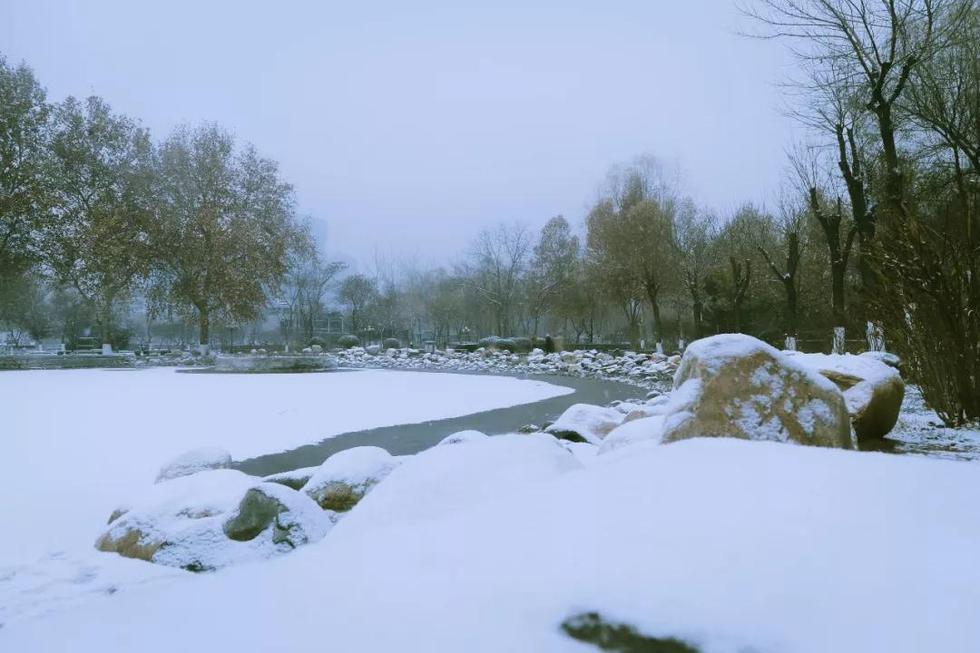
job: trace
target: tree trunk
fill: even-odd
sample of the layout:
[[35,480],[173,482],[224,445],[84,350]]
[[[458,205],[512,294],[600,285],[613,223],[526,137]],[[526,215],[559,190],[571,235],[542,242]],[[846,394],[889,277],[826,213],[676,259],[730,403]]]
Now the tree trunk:
[[846,269],[840,260],[832,261],[832,306],[834,325],[836,327],[845,325],[845,275]]
[[206,350],[209,343],[210,331],[210,318],[208,309],[198,307],[199,316],[198,320],[199,332],[199,344],[202,352]]
[[664,331],[659,303],[659,288],[648,289],[648,297],[651,304],[654,326],[654,338],[656,343],[662,344]]

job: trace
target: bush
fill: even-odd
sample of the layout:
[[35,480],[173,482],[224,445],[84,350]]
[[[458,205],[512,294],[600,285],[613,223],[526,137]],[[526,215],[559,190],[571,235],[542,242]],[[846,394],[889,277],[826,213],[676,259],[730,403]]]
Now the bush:
[[309,341],[308,346],[313,347],[311,346],[318,345],[325,348],[326,342],[322,338],[316,337],[312,337]]
[[349,349],[360,345],[360,339],[356,335],[348,334],[339,337],[337,342],[339,346],[345,349]]
[[398,349],[401,345],[400,341],[396,338],[385,338],[383,341],[383,347],[386,349]]
[[496,347],[501,339],[497,336],[488,336],[490,337],[481,338],[478,342],[479,346],[488,348],[491,347]]
[[556,349],[555,342],[550,334],[545,336],[544,342],[543,351],[547,354],[555,353]]
[[526,337],[515,337],[511,339],[514,345],[513,352],[525,354],[530,352],[533,346],[533,343],[531,339]]
[[499,350],[504,351],[511,353],[515,352],[517,347],[514,339],[510,338],[498,338],[494,346]]

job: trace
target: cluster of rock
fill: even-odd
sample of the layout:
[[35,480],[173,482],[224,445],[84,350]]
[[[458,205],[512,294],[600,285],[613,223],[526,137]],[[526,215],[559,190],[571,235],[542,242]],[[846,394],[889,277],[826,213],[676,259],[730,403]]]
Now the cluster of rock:
[[[697,341],[688,347],[674,375],[671,393],[650,392],[645,400],[600,406],[576,403],[542,431],[531,425],[503,438],[533,438],[547,465],[586,465],[596,457],[640,442],[667,443],[698,437],[724,437],[854,449],[858,438],[882,437],[894,425],[904,390],[900,374],[885,361],[868,356],[820,356],[782,352],[756,339],[741,335],[722,335]],[[163,467],[153,488],[142,498],[114,511],[96,545],[100,550],[195,571],[212,570],[238,562],[277,555],[318,540],[392,474],[421,474],[407,463],[413,456],[393,456],[380,447],[364,446],[338,452],[318,466],[257,478],[229,468],[232,457],[221,449],[203,449],[184,454]],[[464,430],[447,437],[434,447],[475,445],[488,440],[486,433]],[[499,465],[486,459],[498,481],[508,475],[533,472],[526,458]],[[436,493],[446,493],[446,471],[435,466],[416,485]],[[601,368],[609,362],[594,355],[576,357],[576,365],[587,359]],[[538,353],[522,363],[526,366],[552,359]],[[419,453],[431,462],[440,457],[431,450]],[[375,359],[399,361],[402,351]],[[649,366],[654,359],[632,360],[634,366]],[[439,360],[431,357],[405,355],[410,360]]]
[[896,423],[904,394],[904,383],[896,369],[877,356],[831,356],[780,351],[750,336],[734,334],[710,337],[690,344],[674,376],[673,391],[663,395],[652,393],[644,403],[619,403],[609,407],[575,404],[545,430],[562,438],[590,443],[608,450],[643,439],[667,443],[695,437],[729,437],[851,449],[860,441],[885,437]]
[[680,355],[668,356],[656,353],[640,353],[628,351],[615,355],[594,350],[572,350],[546,354],[540,349],[534,349],[528,354],[518,354],[492,348],[481,348],[471,352],[450,350],[429,352],[406,348],[381,350],[374,346],[365,348],[357,347],[333,353],[341,366],[421,370],[469,371],[529,374],[567,375],[625,381],[646,387],[662,385],[670,380],[681,359]]
[[231,461],[229,452],[213,448],[192,451],[175,458],[161,469],[155,485],[131,504],[117,508],[110,516],[107,527],[95,544],[99,550],[193,571],[210,571],[236,563],[276,556],[320,539],[382,479],[398,465],[400,460],[379,447],[358,447],[334,454],[320,466],[264,477],[255,477],[228,468]]
[[248,355],[216,356],[213,362],[213,370],[220,372],[247,373],[280,372],[310,372],[326,370],[336,367],[336,360],[331,356],[316,355],[312,349],[301,354],[276,354],[272,355],[261,352],[256,352]]

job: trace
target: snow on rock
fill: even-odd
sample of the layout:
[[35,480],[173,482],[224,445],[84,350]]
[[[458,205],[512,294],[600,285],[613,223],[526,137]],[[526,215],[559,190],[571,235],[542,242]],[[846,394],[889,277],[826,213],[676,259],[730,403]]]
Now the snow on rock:
[[573,442],[565,440],[560,441],[561,446],[571,453],[578,461],[584,465],[590,464],[594,460],[600,449],[598,446],[589,443],[581,442]]
[[611,430],[623,422],[625,415],[617,409],[597,406],[588,404],[574,404],[563,412],[559,418],[545,429],[546,432],[563,439],[588,442],[592,444],[599,444]]
[[604,454],[622,447],[644,441],[651,441],[658,443],[663,440],[665,419],[663,415],[653,415],[627,421],[613,429],[602,442],[598,449],[598,453]]
[[884,437],[893,429],[898,419],[905,393],[905,384],[898,370],[879,357],[846,354],[842,355],[811,353],[787,352],[793,358],[834,382],[843,393],[856,435],[859,439]]
[[581,463],[552,436],[544,434],[507,434],[469,442],[464,446],[436,446],[412,456],[396,469],[339,524],[346,529],[369,527],[373,523],[387,524],[425,522],[438,516],[460,511],[468,511],[485,502],[520,502],[520,493],[516,489],[546,483],[557,475],[582,468]]
[[96,542],[96,549],[163,565],[197,571],[213,570],[235,563],[272,557],[323,537],[332,524],[329,517],[307,496],[279,484],[268,483],[234,470],[218,469],[176,478],[154,486],[132,504],[131,508],[111,521],[107,529]]
[[313,466],[291,470],[270,475],[263,477],[264,482],[278,483],[295,490],[299,490],[303,488],[314,474],[319,468],[319,466]]
[[436,446],[450,445],[482,440],[488,437],[485,433],[475,430],[465,430],[451,434],[439,442]]
[[231,454],[226,450],[220,447],[203,447],[188,451],[174,458],[162,466],[156,478],[157,483],[211,469],[225,469],[231,466],[232,460]]
[[663,442],[669,442],[702,436],[765,440],[844,448],[853,448],[849,418],[843,395],[835,384],[809,367],[755,338],[740,334],[727,334],[696,340],[687,348],[674,379],[674,395],[670,400],[671,408],[665,415]]
[[321,508],[341,513],[348,511],[358,503],[368,492],[401,463],[383,448],[372,446],[362,446],[340,451],[330,456],[314,473],[307,483],[303,486],[302,491],[316,502]]

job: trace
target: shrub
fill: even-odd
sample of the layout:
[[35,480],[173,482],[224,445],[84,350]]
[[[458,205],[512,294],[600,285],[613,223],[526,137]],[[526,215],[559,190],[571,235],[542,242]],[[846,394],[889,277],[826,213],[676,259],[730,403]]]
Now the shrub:
[[312,337],[309,341],[308,346],[313,347],[311,346],[318,345],[325,348],[326,342],[322,338],[316,337]]
[[400,341],[396,338],[385,338],[383,341],[383,347],[386,349],[398,349],[401,345]]
[[339,346],[345,349],[349,349],[360,345],[360,339],[356,335],[350,334],[339,336],[338,341]]
[[521,353],[525,354],[530,352],[533,346],[533,343],[531,339],[526,337],[513,337],[511,339],[514,345],[513,352],[516,353]]
[[516,349],[516,344],[513,338],[498,338],[494,346],[499,350],[514,353]]

